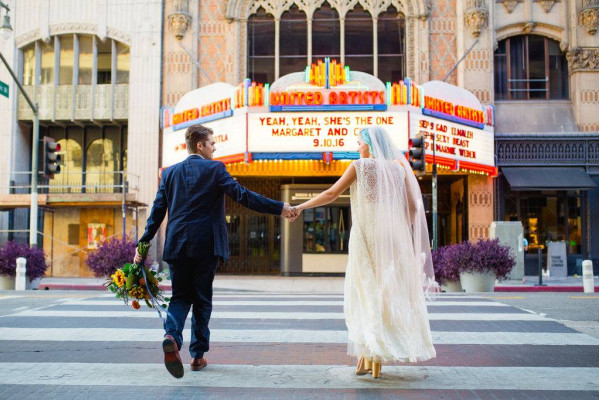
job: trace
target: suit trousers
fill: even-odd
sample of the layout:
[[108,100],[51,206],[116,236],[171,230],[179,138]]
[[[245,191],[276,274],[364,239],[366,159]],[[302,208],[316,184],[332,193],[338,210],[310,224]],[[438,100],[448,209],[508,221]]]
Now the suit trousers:
[[182,346],[183,338],[182,333],[190,308],[192,309],[190,352],[192,358],[202,358],[205,352],[209,350],[210,331],[208,327],[212,309],[213,282],[218,263],[219,256],[207,255],[200,258],[188,258],[169,262],[172,290],[172,295],[168,308],[168,315],[164,328],[166,333],[174,337],[180,350]]

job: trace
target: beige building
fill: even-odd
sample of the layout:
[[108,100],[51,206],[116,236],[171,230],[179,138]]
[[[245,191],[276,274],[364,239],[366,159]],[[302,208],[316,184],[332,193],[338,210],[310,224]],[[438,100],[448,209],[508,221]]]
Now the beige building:
[[[7,0],[13,33],[7,40],[0,40],[0,50],[16,73],[29,96],[39,106],[40,138],[52,137],[61,145],[62,171],[51,179],[39,178],[39,206],[38,241],[52,260],[49,274],[56,276],[89,276],[90,272],[83,262],[88,251],[96,247],[102,239],[125,233],[132,237],[135,231],[135,213],[139,206],[152,201],[158,176],[159,120],[162,45],[161,38],[163,5],[161,1],[99,1]],[[0,69],[0,79],[10,84],[10,96],[0,102],[0,210],[0,239],[3,243],[7,239],[28,241],[33,113],[3,65]],[[40,143],[40,167],[43,153]]]

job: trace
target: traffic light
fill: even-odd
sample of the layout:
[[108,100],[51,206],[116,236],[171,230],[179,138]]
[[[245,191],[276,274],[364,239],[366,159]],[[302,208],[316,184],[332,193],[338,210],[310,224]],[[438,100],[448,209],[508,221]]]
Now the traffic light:
[[409,140],[409,148],[410,164],[412,168],[416,173],[420,175],[425,174],[426,170],[425,159],[425,140],[424,135],[420,134],[415,137]]
[[61,157],[58,153],[61,149],[60,144],[57,143],[53,138],[44,136],[43,141],[43,165],[44,177],[48,179],[53,179],[55,174],[60,173],[60,167]]

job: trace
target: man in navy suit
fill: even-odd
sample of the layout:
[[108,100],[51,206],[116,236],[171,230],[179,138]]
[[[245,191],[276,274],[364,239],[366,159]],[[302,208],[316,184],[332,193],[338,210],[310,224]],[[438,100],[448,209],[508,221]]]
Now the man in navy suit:
[[[163,260],[169,263],[172,287],[172,295],[168,308],[163,347],[166,368],[175,378],[180,378],[185,374],[179,352],[182,345],[182,331],[189,311],[192,306],[192,319],[190,349],[192,359],[191,370],[202,370],[207,364],[203,354],[209,350],[210,333],[208,325],[212,309],[213,281],[219,260],[227,261],[229,253],[225,213],[224,193],[235,201],[255,211],[292,218],[297,215],[288,204],[266,198],[243,187],[229,174],[223,163],[212,159],[215,150],[212,130],[201,125],[188,127],[185,137],[189,155],[187,159],[163,170],[158,190],[141,242],[152,241],[168,210],[168,218],[163,256]],[[141,262],[141,256],[136,252],[135,262]]]

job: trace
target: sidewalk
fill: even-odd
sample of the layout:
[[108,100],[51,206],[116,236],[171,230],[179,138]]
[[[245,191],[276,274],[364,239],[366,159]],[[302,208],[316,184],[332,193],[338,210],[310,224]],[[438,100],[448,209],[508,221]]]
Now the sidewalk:
[[[343,294],[344,277],[302,276],[296,277],[235,275],[217,275],[214,282],[214,292],[240,291],[257,292],[306,293],[324,293]],[[561,278],[543,277],[543,283],[547,286],[538,286],[538,276],[527,276],[522,280],[510,280],[498,283],[495,287],[495,292],[583,292],[583,277],[573,277]],[[104,290],[103,284],[106,280],[93,278],[59,278],[50,277],[41,279],[40,290]],[[599,278],[595,276],[595,292],[599,293]],[[165,289],[170,290],[170,281],[164,280]]]

